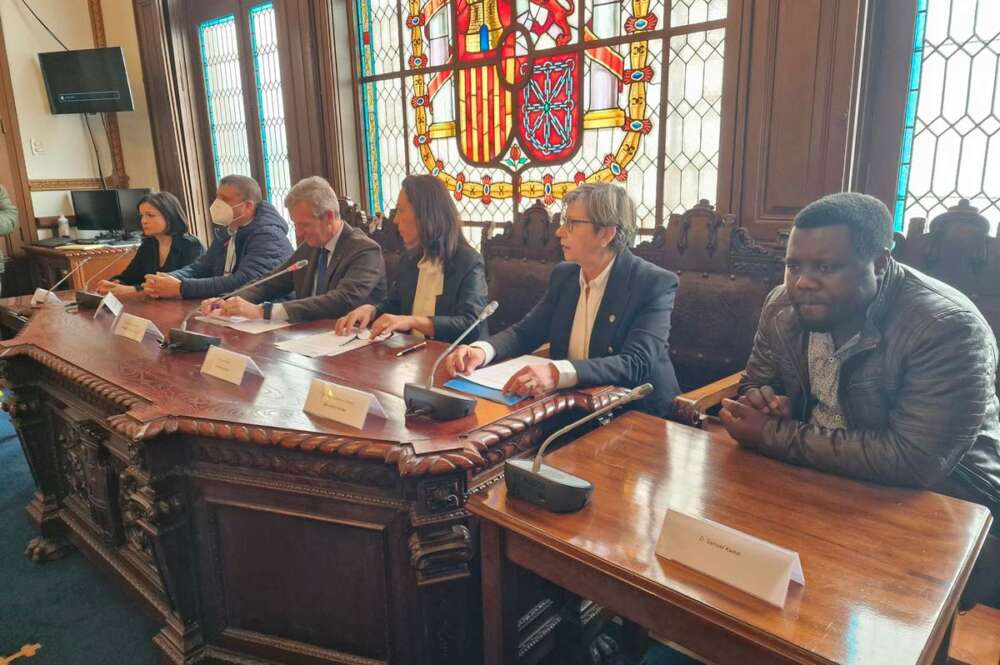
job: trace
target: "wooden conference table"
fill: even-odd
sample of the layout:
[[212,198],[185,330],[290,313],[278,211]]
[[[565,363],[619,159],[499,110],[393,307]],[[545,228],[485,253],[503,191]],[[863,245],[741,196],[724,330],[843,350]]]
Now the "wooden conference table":
[[[957,603],[992,521],[986,508],[933,493],[878,487],[795,467],[745,451],[729,438],[632,412],[547,456],[547,463],[591,481],[595,487],[592,503],[573,515],[554,514],[508,496],[502,482],[473,497],[467,508],[480,518],[483,594],[493,600],[484,607],[485,665],[514,663],[517,587],[510,582],[514,573],[524,568],[578,594],[715,663],[749,665],[766,663],[900,665],[946,662],[949,634]],[[806,586],[792,585],[785,608],[780,609],[653,553],[668,507],[715,521],[800,553]]]
[[[4,406],[13,416],[38,488],[27,510],[40,534],[27,553],[37,559],[57,558],[71,542],[125,584],[165,626],[153,641],[164,663],[392,663],[426,665],[478,662],[481,652],[476,528],[464,506],[469,494],[495,481],[503,459],[536,446],[547,433],[623,392],[614,388],[570,391],[508,407],[481,399],[473,415],[450,423],[404,417],[403,383],[424,380],[444,345],[433,341],[423,350],[397,358],[395,352],[416,340],[403,335],[334,357],[312,359],[278,350],[274,342],[331,328],[331,322],[314,322],[254,336],[193,321],[188,328],[222,336],[223,347],[255,357],[265,377],[246,375],[240,387],[199,373],[204,354],[164,351],[151,336],[139,343],[110,334],[111,317],[49,304],[31,311],[27,297],[0,300],[0,324],[21,331],[0,347],[3,379],[9,387]],[[374,392],[389,418],[369,417],[363,431],[306,415],[301,408],[314,377]],[[179,323],[194,302],[132,302],[125,311],[151,319],[164,332]],[[545,612],[558,615],[562,608],[550,602]]]

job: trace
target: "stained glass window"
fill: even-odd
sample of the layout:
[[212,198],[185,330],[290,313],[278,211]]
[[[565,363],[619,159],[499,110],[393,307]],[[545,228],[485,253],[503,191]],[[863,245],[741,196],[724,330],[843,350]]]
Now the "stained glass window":
[[264,187],[270,202],[279,210],[284,210],[284,199],[291,187],[291,180],[279,58],[275,9],[272,1],[253,7],[250,11],[251,44],[257,92],[257,100],[264,165]]
[[[512,220],[515,210],[539,199],[550,205],[581,182],[617,181],[627,188],[639,207],[640,225],[648,229],[673,212],[716,198],[727,0],[355,0],[367,186],[371,210],[393,208],[402,178],[409,173],[430,173],[440,178],[453,193],[465,221],[473,226]],[[470,239],[477,242],[479,233],[469,230]]]
[[933,218],[963,198],[969,199],[995,227],[1000,220],[1000,86],[997,81],[1000,68],[1000,4],[995,0],[918,0],[914,42],[895,210],[895,221],[898,229],[911,217]]
[[217,179],[229,174],[252,175],[250,162],[239,58],[239,50],[235,17],[228,15],[204,22],[199,27],[199,37],[215,171]]

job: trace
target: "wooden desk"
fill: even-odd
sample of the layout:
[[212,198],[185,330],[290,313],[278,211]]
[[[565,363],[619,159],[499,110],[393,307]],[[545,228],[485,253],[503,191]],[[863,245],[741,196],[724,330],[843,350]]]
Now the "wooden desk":
[[83,289],[88,280],[110,264],[115,262],[115,266],[101,273],[100,278],[113,276],[123,271],[137,251],[138,244],[117,246],[103,246],[98,248],[83,250],[64,250],[27,244],[22,247],[32,257],[31,268],[34,286],[41,288],[49,288],[70,271],[77,269],[85,258],[90,257],[85,267],[73,275],[65,285],[66,288]]
[[[153,641],[164,663],[392,663],[426,665],[475,662],[480,654],[476,544],[465,503],[468,493],[495,481],[499,464],[510,455],[536,446],[545,433],[620,393],[612,388],[570,392],[509,407],[484,401],[465,419],[445,423],[404,418],[403,383],[425,377],[443,344],[396,359],[395,351],[414,342],[404,335],[332,358],[309,359],[277,350],[274,341],[330,328],[331,322],[312,323],[255,336],[194,322],[189,327],[220,335],[226,348],[253,355],[267,378],[247,376],[240,387],[198,373],[205,354],[167,352],[149,337],[139,344],[110,334],[110,319],[49,304],[35,310],[15,338],[1,343],[3,381],[15,389],[4,408],[14,416],[38,489],[27,510],[42,536],[29,546],[30,556],[54,559],[70,542],[123,582],[165,626]],[[317,376],[375,392],[388,414],[387,420],[370,417],[363,431],[308,416],[301,411],[310,381]],[[126,311],[151,319],[166,333],[195,303],[128,301]],[[0,310],[14,314],[28,299],[0,300]],[[550,602],[545,612],[558,617],[563,607]]]
[[[958,599],[992,522],[986,508],[933,493],[900,490],[859,483],[784,464],[740,449],[728,438],[630,412],[548,456],[548,463],[589,480],[596,486],[591,504],[575,514],[558,515],[508,497],[501,482],[471,499],[468,509],[480,518],[483,596],[493,600],[484,606],[486,664],[513,663],[511,631],[516,624],[510,579],[517,567],[527,569],[717,663],[748,665],[762,663],[900,665],[945,661],[948,635]],[[779,609],[653,553],[668,506],[708,518],[800,553],[807,586],[793,585],[785,609]]]

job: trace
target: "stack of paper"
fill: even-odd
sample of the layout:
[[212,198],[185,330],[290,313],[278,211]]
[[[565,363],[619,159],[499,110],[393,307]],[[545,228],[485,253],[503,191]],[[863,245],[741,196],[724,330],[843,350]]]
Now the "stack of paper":
[[309,357],[332,356],[363,347],[371,343],[369,339],[361,339],[354,334],[344,335],[338,335],[332,331],[323,333],[304,336],[277,343],[276,347],[284,351],[301,354]]
[[214,315],[209,316],[197,316],[196,320],[215,325],[226,327],[250,334],[257,334],[274,330],[290,326],[289,322],[281,322],[257,319],[259,320],[249,319],[241,316],[229,317]]
[[514,374],[526,366],[536,364],[546,364],[549,359],[529,355],[525,355],[477,370],[466,377],[457,377],[449,381],[445,385],[456,390],[510,406],[525,398],[503,393],[502,389]]

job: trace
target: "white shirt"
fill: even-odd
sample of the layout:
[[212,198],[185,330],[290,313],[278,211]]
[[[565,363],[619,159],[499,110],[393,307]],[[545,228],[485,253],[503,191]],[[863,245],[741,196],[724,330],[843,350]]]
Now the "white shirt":
[[236,227],[236,229],[227,229],[229,236],[226,258],[224,266],[224,275],[228,275],[231,274],[235,266],[236,258],[236,246],[235,237],[241,227]]
[[[605,292],[616,256],[597,277],[587,283],[583,270],[579,272],[580,293],[574,316],[567,355],[569,359],[552,361],[558,371],[558,388],[563,389],[575,386],[578,381],[577,372],[571,361],[589,358],[589,349],[593,329]],[[484,366],[488,364],[494,359],[496,352],[492,345],[484,341],[476,341],[469,346],[482,349],[485,354]]]
[[[434,317],[437,297],[443,292],[444,280],[443,266],[440,260],[433,260],[423,257],[418,264],[418,278],[413,301],[411,314],[415,317]],[[413,335],[422,336],[424,335],[415,329],[410,331]]]
[[[272,307],[271,316],[271,320],[282,322],[288,320],[287,312],[281,303],[275,303]],[[325,247],[327,251],[327,269],[333,256],[334,250],[341,234],[343,230],[343,225],[341,229],[326,243]],[[314,271],[314,285],[313,292],[317,293],[317,286],[315,281],[318,276],[318,271]]]

